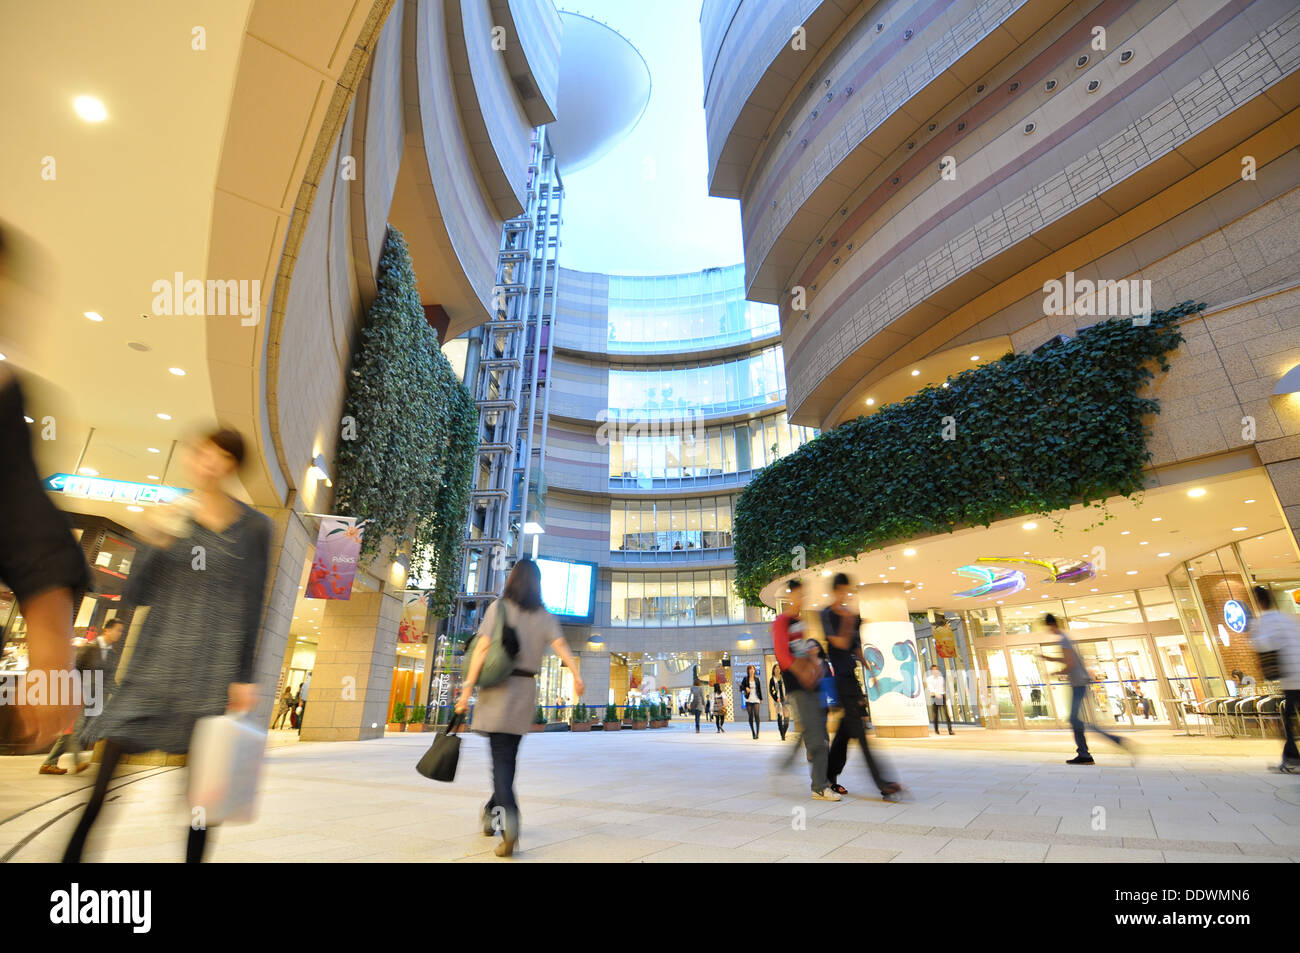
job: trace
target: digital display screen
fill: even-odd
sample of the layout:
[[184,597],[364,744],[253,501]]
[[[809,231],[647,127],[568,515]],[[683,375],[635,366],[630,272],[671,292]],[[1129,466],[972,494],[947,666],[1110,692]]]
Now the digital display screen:
[[542,599],[546,609],[563,618],[591,622],[594,615],[594,593],[596,573],[596,564],[544,558],[538,558],[536,562],[541,574]]

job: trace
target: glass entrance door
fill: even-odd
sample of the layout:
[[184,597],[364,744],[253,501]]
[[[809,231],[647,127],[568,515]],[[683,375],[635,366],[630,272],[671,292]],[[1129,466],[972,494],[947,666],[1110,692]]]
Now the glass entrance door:
[[1055,727],[1057,717],[1053,709],[1052,697],[1049,687],[1045,663],[1038,655],[1037,648],[1012,648],[1010,652],[1020,704],[1026,727]]
[[1157,668],[1148,648],[1148,640],[1144,638],[1111,639],[1112,651],[1121,680],[1124,705],[1131,723],[1142,725],[1168,725],[1168,706],[1161,701],[1168,693],[1162,691]]

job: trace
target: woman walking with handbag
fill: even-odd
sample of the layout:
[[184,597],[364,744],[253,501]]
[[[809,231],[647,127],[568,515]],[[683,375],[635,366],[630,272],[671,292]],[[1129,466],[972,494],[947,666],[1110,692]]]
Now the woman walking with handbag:
[[696,734],[700,732],[700,720],[701,714],[706,710],[706,702],[704,690],[700,678],[695,678],[692,686],[690,700],[690,711],[694,714]]
[[779,665],[774,665],[768,686],[769,694],[772,699],[781,740],[785,741],[790,721],[787,705],[785,686]]
[[723,695],[721,683],[715,683],[714,687],[712,703],[712,717],[714,718],[716,727],[716,733],[725,733],[723,726],[726,714],[725,703],[725,699]]
[[505,647],[515,646],[513,668],[501,681],[481,688],[474,711],[472,729],[488,736],[493,764],[493,794],[483,811],[483,833],[490,837],[499,829],[504,839],[495,849],[496,856],[511,857],[519,837],[519,813],[513,786],[520,738],[531,730],[536,702],[535,678],[548,643],[573,674],[575,694],[580,697],[585,689],[577,663],[563,635],[558,619],[542,605],[540,569],[531,559],[523,558],[513,567],[502,596],[484,614],[463,687],[454,709],[460,716],[468,711],[470,698],[482,674],[492,641],[499,638]]
[[[190,446],[186,461],[193,490],[184,502],[149,511],[153,519],[141,535],[146,543],[132,568],[125,604],[151,607],[118,689],[99,718],[93,734],[106,742],[92,795],[64,855],[63,862],[79,862],[88,834],[102,806],[113,771],[124,754],[158,750],[171,754],[188,754],[196,722],[203,717],[250,711],[255,706],[254,660],[268,570],[271,524],[268,518],[227,494],[223,489],[244,459],[244,439],[234,430],[220,430]],[[207,828],[189,829],[186,861],[200,862],[205,848]],[[200,568],[194,561],[200,550],[205,560]]]
[[741,684],[741,691],[753,739],[758,741],[762,693],[762,689],[756,666],[748,665],[746,675]]

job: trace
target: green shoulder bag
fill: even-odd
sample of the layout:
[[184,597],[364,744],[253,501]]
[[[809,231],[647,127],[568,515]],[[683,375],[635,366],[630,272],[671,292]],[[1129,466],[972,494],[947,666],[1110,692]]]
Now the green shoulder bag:
[[[517,634],[505,622],[505,609],[499,598],[494,604],[496,612],[493,629],[476,685],[481,688],[493,687],[505,681],[515,668],[515,658],[518,648]],[[467,646],[462,662],[461,673],[462,684],[468,677],[471,662],[482,635],[476,635]],[[510,650],[512,641],[515,651]]]

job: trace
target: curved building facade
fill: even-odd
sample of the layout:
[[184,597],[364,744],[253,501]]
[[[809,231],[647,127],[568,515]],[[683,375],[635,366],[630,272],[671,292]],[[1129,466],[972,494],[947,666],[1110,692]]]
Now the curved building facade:
[[[745,300],[743,265],[678,275],[625,277],[560,268],[557,281],[546,476],[546,522],[537,555],[596,566],[595,606],[590,625],[565,625],[570,643],[581,650],[587,705],[623,704],[653,690],[685,687],[693,670],[710,679],[720,670],[732,690],[749,664],[764,665],[763,639],[770,613],[744,605],[734,590],[732,523],[734,497],[755,472],[811,439],[815,431],[789,423],[775,307]],[[541,704],[575,698],[563,672],[542,679]]]
[[[1258,665],[1223,626],[1225,599],[1257,611],[1246,591],[1253,580],[1289,594],[1300,573],[1294,532],[1300,525],[1300,402],[1279,383],[1300,357],[1300,10],[1286,0],[1087,2],[995,0],[844,2],[837,0],[705,0],[701,16],[711,193],[742,202],[747,297],[779,306],[789,419],[825,432],[1007,354],[1024,354],[1109,317],[1132,317],[1192,300],[1207,306],[1179,320],[1184,341],[1146,390],[1162,408],[1150,421],[1146,506],[1169,509],[1143,518],[1127,501],[1113,501],[1124,530],[1084,536],[1082,524],[1066,519],[1064,534],[1032,544],[1018,519],[937,539],[910,539],[844,560],[859,579],[896,585],[926,662],[940,656],[930,635],[945,613],[958,630],[958,658],[944,665],[981,674],[966,693],[967,721],[1063,724],[1057,688],[1027,648],[1041,640],[1029,621],[1050,607],[1079,627],[1115,625],[1090,649],[1107,686],[1096,707],[1133,722],[1131,687],[1140,682],[1163,724],[1181,717],[1177,699],[1225,692],[1231,671]],[[1099,546],[1111,560],[1092,580],[1000,598],[958,595],[957,569],[981,556],[1076,557]],[[967,466],[997,470],[998,454],[969,449]],[[1188,509],[1188,500],[1211,498],[1229,510]],[[763,589],[769,606],[778,603],[784,576]]]

